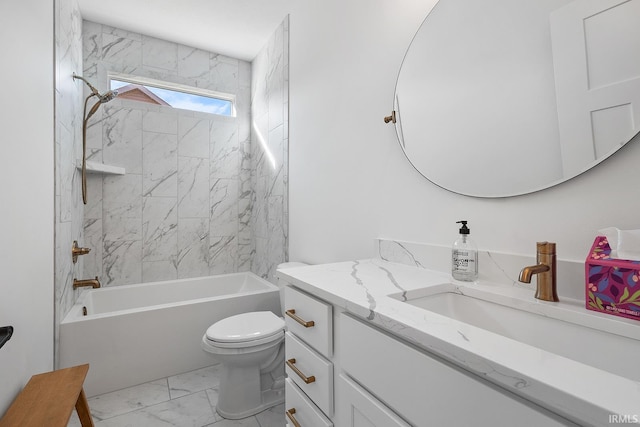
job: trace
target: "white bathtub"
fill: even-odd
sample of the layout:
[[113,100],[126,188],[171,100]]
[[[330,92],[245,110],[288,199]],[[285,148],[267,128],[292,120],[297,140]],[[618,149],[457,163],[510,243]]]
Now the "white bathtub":
[[[213,323],[223,318],[244,312],[266,310],[281,315],[279,293],[276,286],[251,273],[238,273],[224,275],[111,287],[84,291],[60,325],[60,368],[89,363],[90,367],[85,384],[85,391],[89,397],[172,375],[204,367],[215,363],[212,357],[201,349],[200,341],[207,328]],[[82,314],[86,306],[87,315]]]

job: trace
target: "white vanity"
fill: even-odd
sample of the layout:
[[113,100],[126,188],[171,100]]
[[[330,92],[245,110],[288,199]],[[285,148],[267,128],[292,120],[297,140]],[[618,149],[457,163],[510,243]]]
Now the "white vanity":
[[[448,274],[378,259],[292,268],[278,274],[288,285],[285,295],[285,310],[293,310],[298,319],[287,315],[286,359],[295,361],[295,370],[288,366],[286,409],[291,427],[294,419],[302,426],[501,426],[604,426],[615,420],[640,418],[640,374],[634,371],[640,351],[640,324],[590,312],[571,302],[547,303],[534,300],[532,290],[486,283],[464,285],[452,283]],[[565,323],[569,329],[552,336]],[[311,322],[315,326],[303,327],[302,322]],[[581,347],[576,343],[593,338]]]

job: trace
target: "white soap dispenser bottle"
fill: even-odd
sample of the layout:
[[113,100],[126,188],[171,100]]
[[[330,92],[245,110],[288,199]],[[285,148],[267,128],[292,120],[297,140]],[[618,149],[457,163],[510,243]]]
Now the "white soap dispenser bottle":
[[475,281],[478,276],[478,253],[476,245],[469,236],[470,230],[467,226],[467,221],[456,221],[462,225],[459,231],[460,237],[454,243],[452,249],[452,275],[454,279],[462,281]]

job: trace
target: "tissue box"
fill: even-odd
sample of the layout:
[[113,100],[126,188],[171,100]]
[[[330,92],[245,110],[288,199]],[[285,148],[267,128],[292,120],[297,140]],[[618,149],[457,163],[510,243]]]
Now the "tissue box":
[[627,260],[611,258],[611,249],[605,236],[597,236],[593,244],[585,264],[586,276],[586,308],[592,310],[632,319],[640,320],[640,261]]

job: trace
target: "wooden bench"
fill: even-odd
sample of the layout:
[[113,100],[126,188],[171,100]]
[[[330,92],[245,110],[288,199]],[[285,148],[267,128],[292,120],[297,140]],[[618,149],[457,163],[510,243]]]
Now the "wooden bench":
[[3,417],[0,421],[0,427],[67,427],[72,412],[75,407],[83,427],[94,427],[87,400],[83,388],[83,384],[90,365],[86,364],[32,376],[24,388],[18,395]]

